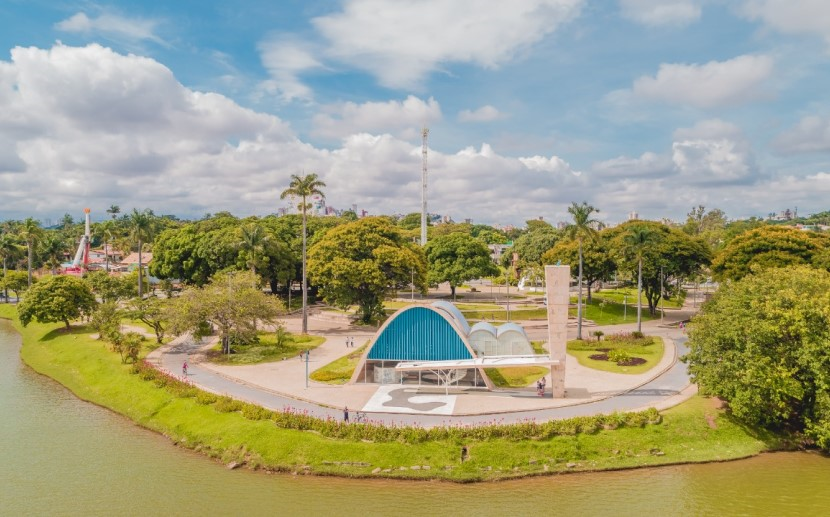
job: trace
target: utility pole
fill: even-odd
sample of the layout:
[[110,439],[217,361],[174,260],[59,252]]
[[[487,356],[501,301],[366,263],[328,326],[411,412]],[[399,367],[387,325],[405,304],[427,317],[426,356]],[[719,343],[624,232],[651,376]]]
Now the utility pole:
[[428,141],[429,129],[423,126],[422,131],[422,199],[421,222],[421,233],[420,242],[421,246],[425,246],[427,243],[427,189],[428,167],[428,163],[427,159],[428,155]]

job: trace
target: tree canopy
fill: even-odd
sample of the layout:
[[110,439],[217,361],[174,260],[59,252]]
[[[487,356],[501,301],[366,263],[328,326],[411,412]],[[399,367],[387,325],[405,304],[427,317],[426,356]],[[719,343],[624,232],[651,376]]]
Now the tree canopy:
[[[592,287],[596,282],[609,279],[613,274],[616,268],[616,264],[607,238],[608,234],[607,230],[598,234],[596,240],[588,240],[583,243],[583,278],[587,287],[587,299],[590,304],[592,297]],[[543,254],[542,261],[544,265],[552,265],[560,262],[564,265],[569,265],[572,272],[577,271],[579,264],[579,242],[572,240],[560,240],[555,246]]]
[[64,322],[67,329],[70,328],[70,321],[92,313],[97,305],[95,298],[89,286],[80,278],[64,275],[48,277],[33,285],[18,306],[19,319],[25,327],[33,320],[43,323],[56,322]]
[[484,243],[468,234],[460,233],[454,233],[440,236],[428,242],[424,250],[429,266],[429,284],[436,284],[449,282],[453,298],[455,298],[456,288],[465,281],[499,274],[499,270],[491,259],[489,250]]
[[[275,323],[284,307],[278,298],[264,294],[259,288],[253,287],[254,277],[249,271],[218,273],[203,287],[190,286],[184,289],[180,296],[173,299],[166,314],[171,332],[177,335],[190,331],[198,334],[206,322],[217,329],[225,352],[229,352],[232,341],[250,341],[255,337],[258,323]],[[133,305],[133,310],[139,311],[145,315],[155,312],[159,307]],[[156,319],[158,315],[152,314],[152,319]]]
[[727,401],[734,415],[752,424],[776,428],[793,427],[812,438],[825,450],[830,450],[830,273],[805,266],[797,266],[784,269],[770,269],[746,276],[741,280],[723,284],[692,322],[689,342],[690,352],[684,359],[689,365],[689,371],[703,394],[721,397]]
[[374,318],[382,316],[384,296],[391,290],[408,286],[414,274],[415,285],[424,293],[426,285],[427,265],[423,252],[420,247],[408,241],[397,227],[386,218],[368,217],[332,229],[309,249],[308,269],[311,280],[320,286],[322,296],[330,304],[344,308],[356,303],[361,320],[368,323]]
[[729,279],[736,280],[744,277],[754,269],[761,269],[783,267],[798,265],[815,265],[819,267],[823,264],[823,254],[830,246],[830,237],[817,232],[805,231],[790,227],[766,225],[743,233],[734,238],[716,257],[712,264],[712,272],[717,279]]
[[518,267],[523,268],[541,264],[543,254],[554,246],[561,237],[561,233],[550,225],[541,221],[532,221],[540,224],[534,225],[533,229],[521,235],[514,241],[513,246],[504,253],[502,257],[502,265],[506,266],[510,265],[513,253],[517,253],[519,257]]

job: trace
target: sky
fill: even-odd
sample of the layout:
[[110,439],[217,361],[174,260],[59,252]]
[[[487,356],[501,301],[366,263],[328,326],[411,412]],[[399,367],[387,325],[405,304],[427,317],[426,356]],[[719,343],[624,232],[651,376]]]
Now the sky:
[[723,209],[733,220],[796,208],[801,216],[830,209],[830,4],[822,0],[418,0],[263,1],[161,0],[95,2],[84,0],[3,0],[0,4],[0,218],[82,216],[84,206],[99,220],[111,204],[192,218],[227,210],[238,216],[271,214],[293,205],[279,198],[293,174],[317,173],[324,182],[327,204],[339,208],[357,207],[374,215],[421,211],[421,128],[428,127],[429,212],[484,224],[517,225],[541,217],[553,223],[567,220],[569,203],[585,201],[600,210],[598,218],[613,225],[636,211],[641,218],[682,220],[694,205]]

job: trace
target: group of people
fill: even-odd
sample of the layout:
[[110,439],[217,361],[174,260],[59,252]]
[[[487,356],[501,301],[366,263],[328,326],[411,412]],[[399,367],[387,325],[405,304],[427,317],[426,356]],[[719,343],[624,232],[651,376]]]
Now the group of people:
[[355,344],[354,337],[347,337],[346,340],[346,347],[349,348],[353,348]]
[[546,377],[543,377],[537,381],[536,386],[537,390],[537,394],[540,396],[544,396],[546,384]]

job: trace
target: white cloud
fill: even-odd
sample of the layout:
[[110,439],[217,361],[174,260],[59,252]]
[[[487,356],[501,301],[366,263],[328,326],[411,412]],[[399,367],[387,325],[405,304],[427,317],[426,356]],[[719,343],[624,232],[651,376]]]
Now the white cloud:
[[77,33],[88,35],[97,34],[117,38],[124,38],[131,41],[151,40],[157,43],[165,43],[154,33],[159,22],[156,20],[140,18],[129,18],[114,14],[103,13],[96,17],[90,18],[86,13],[78,12],[72,16],[55,24],[55,28],[64,32]]
[[413,88],[418,86],[426,76],[446,63],[470,63],[487,68],[494,68],[509,61],[579,14],[584,0],[527,0],[520,2],[507,2],[500,0],[424,0],[417,2],[401,2],[393,0],[347,0],[342,11],[313,19],[314,26],[330,42],[325,55],[376,75],[383,85],[394,88]]
[[771,57],[763,55],[743,55],[724,62],[712,61],[705,64],[662,64],[656,76],[644,76],[636,79],[633,85],[633,94],[641,98],[691,106],[702,108],[710,108],[745,102],[762,97],[765,93],[762,89],[763,84],[773,73],[774,61]]
[[270,93],[278,93],[283,99],[288,101],[296,99],[309,100],[314,96],[312,90],[297,77],[302,73],[311,70],[323,68],[323,64],[315,57],[315,51],[306,43],[297,39],[288,37],[276,37],[264,41],[259,44],[260,55],[264,66],[272,78],[259,84],[261,90]]
[[638,158],[634,158],[623,156],[593,164],[592,170],[597,173],[605,177],[620,179],[627,179],[641,177],[648,177],[665,176],[674,172],[674,163],[670,157],[656,154],[652,152],[645,152]]
[[830,119],[817,116],[805,116],[792,128],[778,136],[775,140],[775,147],[779,150],[786,153],[817,152],[830,151]]
[[[9,62],[0,61],[0,172],[0,190],[3,194],[0,218],[28,216],[54,217],[90,206],[99,215],[110,203],[189,216],[225,210],[241,215],[272,213],[285,204],[278,199],[291,174],[304,170],[318,172],[327,184],[327,201],[340,208],[356,203],[374,213],[416,212],[420,203],[421,147],[389,134],[375,135],[363,132],[345,137],[337,149],[320,149],[302,141],[277,117],[245,109],[219,94],[194,92],[179,83],[168,68],[151,59],[120,54],[96,44],[80,48],[57,45],[50,49],[14,48]],[[559,156],[522,158],[502,156],[485,143],[480,149],[467,148],[452,154],[430,149],[429,207],[432,211],[488,222],[520,222],[532,216],[551,214],[555,203],[564,206],[585,184]],[[383,103],[394,118],[409,105],[423,107],[434,116],[438,113],[438,103],[411,98],[399,103]],[[372,109],[356,105],[356,114],[373,124]]]
[[679,173],[685,182],[696,184],[714,184],[752,181],[755,171],[754,158],[749,144],[743,137],[738,127],[723,121],[715,119],[701,122],[691,128],[678,129],[675,133],[675,141],[672,146],[672,159]]
[[313,134],[328,138],[340,138],[357,133],[366,132],[392,133],[401,138],[410,139],[419,135],[422,127],[442,119],[440,104],[431,97],[426,101],[411,95],[402,101],[391,100],[386,102],[368,102],[361,104],[347,102],[324,106],[322,112],[313,117]]
[[758,20],[773,29],[786,34],[813,34],[823,37],[830,44],[830,3],[825,0],[745,0],[742,7],[743,14],[751,20]]
[[496,108],[490,105],[486,105],[474,110],[462,110],[458,115],[458,120],[461,122],[487,122],[501,119],[506,116]]
[[625,17],[639,23],[650,26],[656,26],[671,25],[675,26],[686,25],[699,19],[701,15],[701,0],[620,0],[621,13]]

